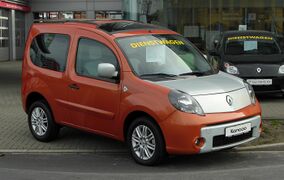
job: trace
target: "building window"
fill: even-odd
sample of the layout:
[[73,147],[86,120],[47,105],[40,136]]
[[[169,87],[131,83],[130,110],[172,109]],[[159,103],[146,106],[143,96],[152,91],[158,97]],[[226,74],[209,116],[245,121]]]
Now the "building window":
[[1,9],[0,7],[0,48],[5,48],[9,47],[9,19],[8,17],[9,11],[5,9]]
[[68,35],[56,34],[41,34],[37,36],[36,36],[33,41],[30,50],[30,57],[33,63],[37,66],[48,69],[61,72],[65,71],[67,58],[68,54],[69,44],[69,37]]
[[96,11],[95,14],[96,19],[122,19],[123,17],[123,13],[120,11]]
[[71,19],[86,19],[86,12],[82,11],[69,11],[65,12],[35,12],[34,15],[34,19],[37,20],[54,20]]
[[81,12],[77,11],[75,12],[74,13],[74,17],[73,15],[74,19],[86,19],[86,12]]
[[17,11],[16,12],[16,24],[15,22],[16,26],[16,47],[21,47],[23,48],[25,44],[25,14],[23,12]]
[[188,38],[200,48],[205,51],[214,49],[214,40],[223,32],[233,30],[262,30],[274,32],[277,35],[283,37],[284,35],[284,25],[283,21],[284,11],[284,7],[283,0],[269,0],[250,0],[248,1],[226,0],[148,0],[123,0],[124,18],[125,19],[135,20],[165,26],[173,30],[178,32]]

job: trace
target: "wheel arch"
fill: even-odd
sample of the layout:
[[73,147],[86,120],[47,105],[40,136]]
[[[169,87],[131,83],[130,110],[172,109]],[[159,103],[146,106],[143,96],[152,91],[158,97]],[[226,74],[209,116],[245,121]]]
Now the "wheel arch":
[[36,92],[33,92],[29,93],[29,94],[26,99],[25,108],[25,110],[26,114],[29,110],[29,109],[33,103],[39,100],[42,100],[46,102],[49,108],[50,108],[50,106],[47,100],[41,93]]

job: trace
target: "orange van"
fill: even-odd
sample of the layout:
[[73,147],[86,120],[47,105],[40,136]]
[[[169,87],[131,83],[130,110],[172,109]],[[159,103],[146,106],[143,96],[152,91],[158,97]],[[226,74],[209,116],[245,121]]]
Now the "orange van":
[[251,86],[239,78],[213,69],[201,53],[187,40],[176,32],[157,26],[130,21],[102,21],[87,20],[83,21],[68,21],[34,24],[31,28],[26,44],[22,75],[22,97],[23,107],[28,116],[29,127],[33,136],[40,141],[47,142],[53,140],[58,134],[61,126],[69,126],[126,142],[135,161],[144,165],[151,165],[159,163],[167,154],[190,154],[203,153],[231,148],[258,138],[261,132],[261,109]]

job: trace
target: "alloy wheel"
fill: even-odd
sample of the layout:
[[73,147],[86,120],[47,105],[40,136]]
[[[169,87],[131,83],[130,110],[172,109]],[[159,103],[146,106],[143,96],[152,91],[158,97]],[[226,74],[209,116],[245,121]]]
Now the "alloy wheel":
[[41,107],[38,107],[34,108],[31,114],[31,123],[33,131],[39,136],[44,136],[46,133],[48,129],[48,118],[46,113]]
[[132,146],[134,153],[135,151],[136,156],[142,160],[148,160],[152,158],[155,152],[156,148],[155,136],[154,135],[150,128],[144,125],[138,125],[134,130],[132,134]]

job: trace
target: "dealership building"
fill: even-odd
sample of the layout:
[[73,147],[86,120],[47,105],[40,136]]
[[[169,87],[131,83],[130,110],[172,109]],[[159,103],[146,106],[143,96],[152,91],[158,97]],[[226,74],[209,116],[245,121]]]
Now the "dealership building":
[[20,60],[23,55],[25,40],[30,27],[34,20],[50,19],[54,20],[63,19],[91,19],[96,18],[101,19],[105,18],[120,19],[122,18],[122,0],[0,0],[0,61],[15,60]]
[[282,37],[284,30],[284,0],[140,0],[123,0],[123,6],[126,18],[157,24],[167,27],[180,33],[191,40],[201,48],[204,49],[213,49],[213,41],[216,36],[222,32],[230,30],[262,30],[271,31]]
[[271,31],[283,37],[284,27],[284,0],[28,0],[0,0],[0,61],[9,60],[21,59],[26,35],[30,26],[34,20],[51,19],[78,19],[93,18],[102,19],[106,18],[119,19],[130,19],[165,26],[182,34],[203,49],[211,49],[215,37],[222,32],[230,30],[262,30]]

